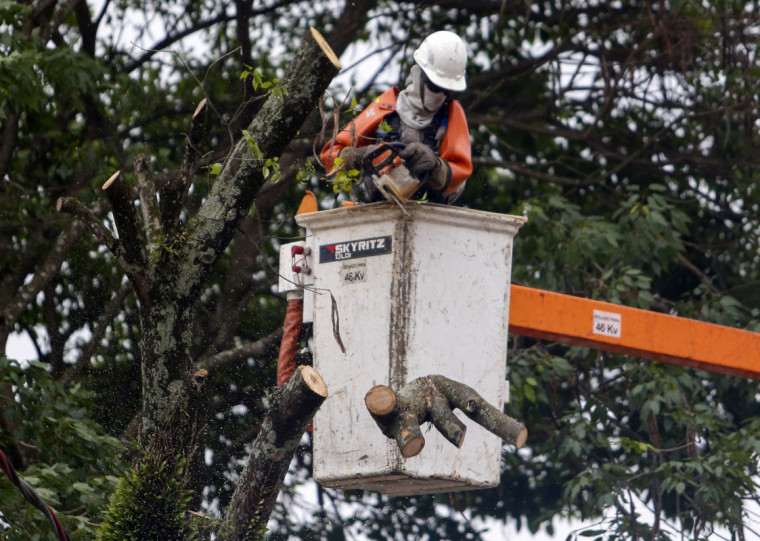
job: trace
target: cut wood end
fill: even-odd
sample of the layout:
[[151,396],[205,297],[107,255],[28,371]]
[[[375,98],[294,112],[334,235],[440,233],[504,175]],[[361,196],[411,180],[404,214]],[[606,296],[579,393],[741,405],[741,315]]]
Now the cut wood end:
[[420,436],[416,436],[407,441],[401,450],[402,457],[409,458],[414,457],[420,453],[424,447],[425,443],[424,437]]
[[467,429],[466,425],[462,430],[458,445],[457,444],[457,448],[461,448],[465,439]]
[[365,396],[365,404],[369,411],[376,415],[386,415],[390,413],[395,409],[397,402],[396,393],[389,387],[385,385],[379,385],[370,389]]
[[322,35],[313,27],[309,29],[312,37],[322,50],[327,57],[331,62],[337,69],[342,69],[338,58]]
[[117,170],[102,186],[102,190],[107,190],[111,185],[120,175],[120,170]]
[[307,386],[315,393],[324,398],[328,397],[328,390],[326,384],[323,379],[313,367],[303,365],[299,367],[303,379]]
[[64,204],[64,198],[62,197],[57,198],[56,207],[57,212],[61,212]]
[[192,116],[194,120],[205,107],[205,106],[207,102],[206,98],[203,98],[199,103],[194,112]]
[[523,427],[521,431],[518,434],[515,440],[514,444],[516,448],[520,448],[526,443],[528,435],[528,431],[527,428]]

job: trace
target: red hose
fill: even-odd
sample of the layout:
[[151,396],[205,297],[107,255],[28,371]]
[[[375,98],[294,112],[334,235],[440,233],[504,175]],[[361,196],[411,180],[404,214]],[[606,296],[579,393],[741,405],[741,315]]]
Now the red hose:
[[296,351],[300,332],[302,327],[303,309],[303,299],[295,299],[289,301],[287,307],[278,359],[277,370],[277,386],[281,386],[288,381],[295,371],[296,365]]

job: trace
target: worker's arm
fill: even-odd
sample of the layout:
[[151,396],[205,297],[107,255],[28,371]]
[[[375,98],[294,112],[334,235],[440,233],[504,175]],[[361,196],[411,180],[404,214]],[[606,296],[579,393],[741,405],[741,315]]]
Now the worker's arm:
[[440,156],[445,161],[450,173],[450,178],[442,193],[448,194],[458,190],[472,173],[473,169],[469,131],[465,114],[459,102],[453,100],[449,107],[449,117],[446,135],[441,143]]

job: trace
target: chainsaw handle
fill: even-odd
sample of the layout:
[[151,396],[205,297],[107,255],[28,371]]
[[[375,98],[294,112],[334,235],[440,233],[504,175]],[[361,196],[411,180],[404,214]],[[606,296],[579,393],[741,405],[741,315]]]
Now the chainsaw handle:
[[[363,168],[367,171],[374,175],[380,175],[382,170],[387,167],[394,165],[394,160],[399,156],[399,152],[405,148],[406,144],[402,142],[392,142],[388,143],[380,143],[377,148],[369,152],[363,159]],[[376,164],[375,160],[386,153],[389,154]]]

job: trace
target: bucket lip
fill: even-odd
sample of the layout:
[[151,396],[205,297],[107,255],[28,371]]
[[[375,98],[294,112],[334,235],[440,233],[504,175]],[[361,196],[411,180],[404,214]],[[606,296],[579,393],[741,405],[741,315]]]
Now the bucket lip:
[[[469,222],[480,227],[486,224],[498,224],[517,229],[523,226],[527,221],[525,217],[433,203],[408,203],[403,208],[414,218],[418,217],[426,221],[465,225]],[[311,228],[333,227],[337,224],[348,225],[350,220],[355,217],[363,223],[368,223],[384,221],[391,219],[407,219],[395,203],[379,202],[347,207],[338,208],[296,215],[296,221],[299,225]]]

